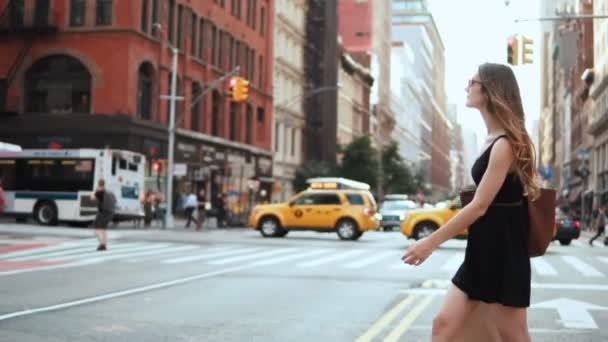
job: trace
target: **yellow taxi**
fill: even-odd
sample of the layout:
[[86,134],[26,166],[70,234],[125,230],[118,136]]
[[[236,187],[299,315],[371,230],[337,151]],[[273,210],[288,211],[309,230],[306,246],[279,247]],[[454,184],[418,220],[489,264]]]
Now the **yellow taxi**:
[[[462,208],[460,200],[458,197],[445,203],[437,208],[411,210],[400,226],[400,231],[408,238],[413,238],[417,240],[427,237],[446,223],[458,213]],[[467,229],[456,238],[465,238],[468,231]]]
[[289,231],[304,230],[309,230],[321,232],[336,232],[341,240],[358,240],[364,232],[378,230],[380,222],[375,200],[369,189],[369,185],[362,183],[342,178],[314,178],[308,180],[310,187],[294,196],[286,203],[258,205],[254,208],[249,219],[250,227],[259,231],[263,237],[284,237]]

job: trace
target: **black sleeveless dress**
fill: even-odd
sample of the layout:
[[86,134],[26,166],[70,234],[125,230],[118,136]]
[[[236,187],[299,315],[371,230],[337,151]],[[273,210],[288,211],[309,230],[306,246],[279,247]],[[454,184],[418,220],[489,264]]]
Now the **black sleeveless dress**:
[[[464,261],[453,278],[452,283],[468,295],[469,299],[482,301],[488,303],[497,303],[513,307],[526,307],[530,306],[531,280],[531,272],[528,248],[528,227],[527,210],[523,197],[524,187],[515,173],[509,173],[492,203],[484,215],[477,220],[469,227],[467,243]],[[478,158],[472,166],[472,177],[478,186],[489,163],[490,152],[496,141],[505,136],[499,136]]]

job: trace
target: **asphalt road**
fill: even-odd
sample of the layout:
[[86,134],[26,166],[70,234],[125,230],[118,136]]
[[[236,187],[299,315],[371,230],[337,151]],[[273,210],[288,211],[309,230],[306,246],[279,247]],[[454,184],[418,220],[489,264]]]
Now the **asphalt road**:
[[[292,232],[282,239],[264,239],[256,232],[245,229],[211,230],[197,233],[184,230],[114,230],[108,252],[97,252],[91,230],[58,227],[48,228],[0,223],[0,341],[343,341],[429,341],[432,319],[442,303],[449,280],[464,256],[465,241],[448,241],[421,266],[416,268],[401,264],[400,256],[410,243],[398,233],[368,233],[356,242],[341,242],[334,233]],[[548,255],[533,259],[533,305],[529,311],[529,325],[534,341],[608,341],[608,249],[597,242],[593,249],[583,241],[575,241],[570,247],[552,243]]]

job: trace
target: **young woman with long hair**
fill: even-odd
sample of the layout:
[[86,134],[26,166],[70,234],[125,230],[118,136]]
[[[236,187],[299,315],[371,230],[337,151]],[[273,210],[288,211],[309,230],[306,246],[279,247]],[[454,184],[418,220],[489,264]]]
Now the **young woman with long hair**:
[[530,304],[531,273],[529,256],[527,247],[529,230],[524,194],[535,199],[539,193],[535,164],[534,146],[526,130],[524,114],[518,85],[513,71],[506,65],[486,63],[481,66],[466,87],[467,97],[466,105],[480,111],[486,125],[488,134],[485,147],[473,165],[471,172],[477,187],[474,198],[451,220],[428,237],[410,246],[402,258],[406,264],[421,265],[439,245],[469,227],[468,240],[463,263],[453,278],[444,303],[434,320],[432,330],[433,341],[451,341],[459,334],[468,318],[480,302],[488,303],[490,313],[503,342],[514,341],[530,341],[527,323],[527,308]]

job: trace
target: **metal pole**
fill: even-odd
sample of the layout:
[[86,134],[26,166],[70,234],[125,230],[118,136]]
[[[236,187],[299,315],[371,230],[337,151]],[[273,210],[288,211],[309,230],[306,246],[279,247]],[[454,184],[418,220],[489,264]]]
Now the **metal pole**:
[[564,15],[560,16],[552,16],[536,18],[518,18],[513,21],[517,22],[542,21],[554,21],[577,20],[587,20],[600,19],[604,19],[608,18],[608,15]]
[[177,81],[178,49],[174,47],[172,49],[173,54],[171,87],[170,106],[170,114],[168,132],[169,137],[168,150],[167,175],[167,184],[166,188],[167,190],[166,200],[167,206],[165,214],[164,228],[172,227],[174,226],[173,218],[172,206],[173,204],[173,183],[174,161],[175,130],[175,120]]

